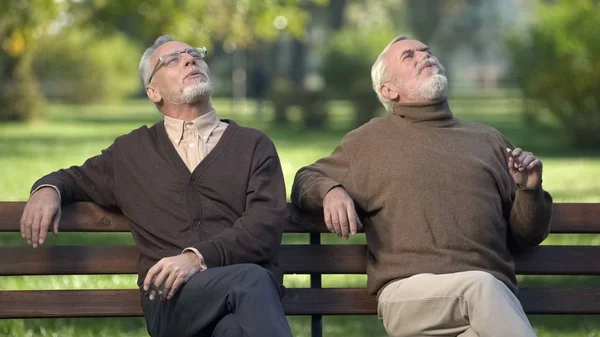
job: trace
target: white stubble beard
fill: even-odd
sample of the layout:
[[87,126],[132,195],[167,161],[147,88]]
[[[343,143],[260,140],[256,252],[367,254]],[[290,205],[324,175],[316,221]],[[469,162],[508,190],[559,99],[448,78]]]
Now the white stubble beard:
[[195,103],[204,99],[210,98],[213,92],[213,88],[212,83],[209,77],[202,77],[202,76],[195,79],[195,81],[191,84],[182,88],[179,92],[173,93],[171,101],[174,103],[179,105]]

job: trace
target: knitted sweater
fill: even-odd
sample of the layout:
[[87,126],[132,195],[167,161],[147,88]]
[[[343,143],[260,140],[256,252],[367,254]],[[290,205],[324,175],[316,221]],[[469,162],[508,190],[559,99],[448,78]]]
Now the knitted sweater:
[[346,135],[330,156],[302,169],[297,173],[292,191],[292,201],[304,210],[321,210],[324,196],[331,188],[341,185],[355,201],[357,208],[363,213],[368,249],[367,263],[368,289],[371,294],[377,293],[391,281],[422,273],[442,274],[473,270],[489,272],[508,286],[515,293],[517,289],[512,249],[537,246],[548,235],[552,203],[550,195],[541,189],[525,190],[518,188],[508,170],[506,147],[514,148],[502,134],[490,127],[454,118],[446,100],[427,104],[397,105],[393,113],[383,118],[376,118]]

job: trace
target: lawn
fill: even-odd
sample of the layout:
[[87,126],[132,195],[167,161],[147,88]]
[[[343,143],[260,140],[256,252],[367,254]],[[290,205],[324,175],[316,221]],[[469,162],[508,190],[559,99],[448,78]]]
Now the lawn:
[[[53,170],[79,164],[109,145],[118,136],[144,124],[151,124],[161,118],[150,103],[140,100],[117,104],[79,107],[52,104],[46,121],[27,124],[4,123],[0,125],[0,200],[27,200],[29,188],[37,178]],[[482,122],[496,127],[511,139],[515,145],[530,150],[542,158],[544,165],[544,187],[553,195],[555,202],[600,202],[600,152],[572,150],[567,147],[562,137],[552,129],[550,119],[531,127],[524,126],[519,115],[520,100],[512,95],[497,94],[484,97],[462,95],[450,101],[456,117]],[[330,153],[350,127],[349,105],[345,102],[330,103],[331,118],[329,131],[305,131],[295,125],[284,127],[270,125],[268,112],[264,114],[265,120],[258,120],[253,113],[253,105],[234,107],[229,100],[215,98],[215,107],[220,118],[232,118],[241,124],[258,128],[266,132],[274,141],[280,155],[289,194],[295,172],[302,166]],[[142,319],[60,319],[56,320],[0,320],[0,336],[95,336],[147,336]],[[105,276],[0,277],[0,290],[36,289],[135,288],[135,277],[131,275]],[[583,317],[554,316],[550,317],[530,317],[539,336],[600,337],[600,317]],[[325,317],[324,322],[325,337],[386,336],[376,317]],[[58,238],[50,237],[48,244],[78,244],[110,242],[133,243],[129,234],[107,234],[91,237],[80,234],[63,234]],[[528,277],[520,279],[524,285],[543,282],[556,286],[600,285],[598,278],[588,277],[575,278],[563,277]],[[600,237],[587,235],[554,235],[545,244],[600,244]],[[366,276],[324,276],[325,286],[363,286],[366,281]],[[289,317],[295,336],[309,336],[310,326],[308,317]],[[307,286],[308,276],[299,275],[286,277],[285,282],[288,287]],[[18,235],[0,234],[0,243],[4,245],[23,245]],[[291,243],[307,242],[306,238],[295,235],[285,237],[283,241]],[[289,113],[293,122],[298,120],[298,111],[294,110]],[[335,238],[325,234],[325,241],[338,242]],[[364,237],[356,236],[351,242],[364,242]]]

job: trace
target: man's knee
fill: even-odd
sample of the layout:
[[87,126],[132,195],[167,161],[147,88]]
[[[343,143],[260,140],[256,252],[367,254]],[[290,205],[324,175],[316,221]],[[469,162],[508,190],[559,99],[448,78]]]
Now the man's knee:
[[465,284],[467,285],[467,292],[472,292],[486,296],[486,297],[494,293],[501,293],[503,294],[510,291],[507,286],[491,274],[483,271],[469,271],[465,280]]
[[278,287],[277,283],[273,274],[264,268],[254,264],[241,264],[238,265],[240,276],[240,282],[237,284],[238,288],[245,290],[245,289],[264,288],[273,288],[277,289]]

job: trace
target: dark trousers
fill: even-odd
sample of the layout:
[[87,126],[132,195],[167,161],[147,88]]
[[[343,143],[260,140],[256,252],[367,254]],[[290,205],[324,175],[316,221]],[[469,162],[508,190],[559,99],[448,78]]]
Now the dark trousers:
[[142,307],[149,334],[154,337],[292,337],[290,329],[281,304],[282,290],[271,272],[257,265],[251,264],[240,264],[223,267],[210,268],[195,275],[183,285],[171,300],[150,300],[147,295],[142,294]]

